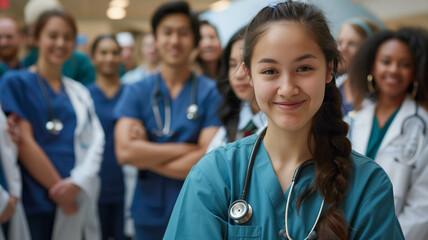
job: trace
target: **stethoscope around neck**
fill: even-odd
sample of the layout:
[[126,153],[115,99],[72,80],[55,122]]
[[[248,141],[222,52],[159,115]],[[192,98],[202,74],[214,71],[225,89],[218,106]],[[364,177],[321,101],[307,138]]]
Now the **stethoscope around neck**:
[[44,83],[40,76],[38,68],[36,70],[37,81],[40,88],[47,104],[49,113],[49,121],[46,122],[45,127],[48,132],[52,135],[59,135],[61,131],[62,131],[64,126],[61,120],[60,120],[55,117],[55,113],[51,103],[51,98],[50,100],[49,94]]
[[[241,198],[239,200],[235,200],[230,206],[228,210],[228,214],[230,218],[239,224],[243,224],[249,221],[253,214],[253,210],[250,204],[246,202],[246,197],[248,189],[251,179],[252,171],[255,159],[262,140],[266,133],[267,128],[265,128],[260,134],[255,143],[253,147],[247,169],[243,190],[241,194]],[[298,179],[302,170],[309,165],[313,164],[313,160],[308,160],[299,165],[296,169],[294,173],[288,194],[286,205],[285,216],[285,230],[280,230],[279,235],[285,239],[292,240],[292,239],[289,233],[288,222],[288,210],[291,196],[294,186]],[[313,226],[310,231],[305,240],[311,240],[316,239],[316,234],[315,229],[320,218],[322,211],[324,207],[325,199],[323,198],[317,217]]]
[[[158,73],[156,78],[152,96],[152,108],[155,118],[157,129],[153,129],[152,132],[155,135],[159,137],[167,137],[172,136],[173,132],[171,132],[171,103],[167,95],[161,93],[160,87],[161,81],[160,74]],[[194,120],[198,118],[198,107],[196,103],[196,90],[197,86],[195,74],[192,74],[191,85],[191,89],[190,104],[186,110],[186,116],[188,120]],[[164,113],[165,115],[163,124],[162,121],[157,98],[159,96],[163,97],[164,107]]]

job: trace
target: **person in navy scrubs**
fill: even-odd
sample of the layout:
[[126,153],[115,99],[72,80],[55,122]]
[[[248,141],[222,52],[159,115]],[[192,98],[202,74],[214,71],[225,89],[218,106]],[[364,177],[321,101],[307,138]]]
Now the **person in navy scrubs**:
[[[139,177],[131,210],[135,223],[136,239],[162,239],[173,207],[184,180],[191,168],[205,153],[208,145],[220,125],[216,112],[221,101],[221,96],[216,88],[216,82],[212,79],[194,74],[190,70],[190,55],[197,45],[199,38],[198,22],[186,2],[176,1],[166,3],[156,10],[152,18],[152,27],[156,40],[156,45],[162,60],[160,72],[128,86],[125,90],[115,109],[116,115],[118,119],[115,128],[115,145],[117,157],[120,163],[134,165],[140,169]],[[135,140],[131,135],[137,127],[143,134]]]
[[99,201],[99,210],[102,234],[102,239],[106,240],[112,238],[116,240],[121,240],[126,239],[124,232],[124,178],[121,167],[117,161],[114,150],[114,140],[113,133],[115,121],[113,114],[113,110],[119,99],[123,91],[119,75],[120,53],[120,48],[114,35],[107,34],[97,37],[94,41],[91,50],[92,62],[96,70],[96,82],[88,87],[94,102],[96,112],[99,118],[104,130],[106,140],[104,153],[100,171],[101,183],[101,191]]
[[[312,5],[295,1],[288,1],[276,4],[271,4],[260,11],[248,26],[245,38],[243,60],[255,93],[255,98],[260,108],[268,118],[268,127],[259,136],[253,135],[212,151],[197,163],[188,176],[173,211],[164,239],[330,239],[404,239],[400,226],[394,212],[394,203],[392,185],[383,169],[371,160],[351,150],[351,143],[346,137],[348,126],[342,119],[340,93],[335,84],[334,75],[339,57],[336,43],[330,32],[322,12]],[[246,216],[245,209],[253,213]],[[250,159],[254,160],[253,165],[249,165]],[[236,200],[240,200],[237,205],[233,204]],[[247,182],[248,173],[252,173]],[[252,211],[243,201],[251,206]],[[244,185],[248,183],[245,192]]]

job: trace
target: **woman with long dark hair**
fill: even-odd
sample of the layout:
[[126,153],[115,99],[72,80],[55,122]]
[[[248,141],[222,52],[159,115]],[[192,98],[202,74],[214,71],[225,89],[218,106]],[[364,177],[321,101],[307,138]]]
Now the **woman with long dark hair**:
[[342,119],[340,93],[337,88],[333,77],[339,57],[337,47],[322,13],[312,5],[299,2],[288,1],[283,3],[271,4],[260,11],[248,26],[245,38],[244,53],[245,68],[250,77],[258,105],[268,118],[268,128],[258,136],[254,135],[212,151],[197,163],[188,176],[179,196],[166,232],[165,239],[241,239],[245,238],[266,239],[377,239],[404,239],[394,211],[392,185],[382,168],[369,159],[351,151],[351,143],[346,137],[348,126]]
[[219,119],[222,123],[222,127],[217,132],[207,149],[208,152],[219,146],[225,145],[226,143],[233,142],[257,132],[266,126],[266,116],[260,110],[254,98],[254,90],[250,83],[248,76],[243,67],[242,56],[245,28],[242,28],[232,36],[224,50],[221,61],[220,76],[217,84],[217,88],[223,96],[223,101],[218,110]]

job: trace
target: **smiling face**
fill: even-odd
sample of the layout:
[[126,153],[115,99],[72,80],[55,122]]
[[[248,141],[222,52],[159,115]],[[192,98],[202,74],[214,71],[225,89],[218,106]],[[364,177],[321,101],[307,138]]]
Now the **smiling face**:
[[376,54],[372,74],[378,87],[378,95],[395,98],[404,98],[407,94],[407,90],[414,80],[415,65],[408,46],[403,42],[397,39],[392,39],[385,42],[380,45]]
[[317,43],[308,33],[307,29],[297,22],[281,21],[266,26],[266,30],[260,37],[254,47],[253,54],[250,61],[251,71],[251,82],[254,87],[255,95],[258,104],[261,110],[268,116],[269,122],[269,126],[287,131],[295,131],[308,130],[311,125],[313,117],[320,107],[323,101],[326,83],[331,81],[332,66],[328,70],[325,56]]
[[346,23],[342,27],[339,34],[338,39],[338,48],[342,56],[342,60],[339,66],[338,72],[342,73],[346,73],[347,69],[350,61],[357,51],[360,45],[363,41],[364,40],[362,36],[355,30],[351,24]]
[[13,60],[13,59],[18,57],[18,52],[21,42],[21,38],[18,27],[16,22],[10,18],[4,17],[0,19],[0,59],[3,60]]
[[166,16],[163,18],[157,27],[156,36],[156,46],[160,56],[162,60],[162,64],[167,65],[172,67],[181,66],[185,65],[189,63],[189,57],[194,47],[194,38],[189,17],[187,15],[179,13],[175,13]]
[[120,62],[120,50],[117,42],[110,38],[106,38],[101,40],[100,40],[94,52],[93,57],[93,63],[97,73],[107,76],[118,76],[118,70]]
[[205,24],[200,27],[200,31],[201,39],[198,46],[199,50],[199,55],[202,60],[207,62],[218,61],[221,55],[222,50],[220,40],[215,29],[211,25]]
[[241,100],[251,101],[254,97],[254,90],[250,83],[249,78],[244,69],[242,63],[243,40],[238,40],[232,45],[229,60],[229,71],[228,76],[231,87],[236,96]]
[[62,18],[57,16],[53,16],[46,22],[45,26],[41,29],[39,37],[37,41],[39,49],[39,59],[46,61],[49,65],[61,66],[70,56],[72,52],[74,47],[75,35],[73,30],[71,26]]
[[154,34],[147,34],[142,38],[141,43],[141,54],[143,57],[144,61],[151,63],[157,63],[159,58],[155,43],[155,39],[153,35]]

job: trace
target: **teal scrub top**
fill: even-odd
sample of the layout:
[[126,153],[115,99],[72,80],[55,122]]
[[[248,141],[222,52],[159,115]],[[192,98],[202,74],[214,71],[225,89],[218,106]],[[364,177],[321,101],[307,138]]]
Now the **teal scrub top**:
[[379,127],[378,120],[376,115],[374,115],[372,127],[366,152],[366,156],[372,159],[375,159],[383,139],[387,132],[389,128],[389,127],[393,121],[399,110],[398,108],[390,117],[382,128]]
[[[279,231],[285,228],[285,213],[286,199],[289,190],[284,194],[274,171],[266,149],[262,143],[257,153],[246,201],[252,206],[253,214],[251,218],[247,223],[240,225],[234,222],[228,215],[228,209],[232,202],[240,198],[243,187],[250,155],[257,136],[253,135],[210,152],[195,165],[187,177],[174,208],[164,239],[282,239],[279,235]],[[352,174],[349,180],[349,190],[342,203],[341,207],[350,230],[350,239],[404,239],[400,226],[395,214],[391,182],[382,168],[373,161],[363,156],[353,152],[350,157],[353,164]],[[318,213],[322,200],[319,194],[314,194],[303,202],[298,215],[295,209],[297,196],[310,186],[314,179],[314,165],[310,165],[302,171],[293,191],[289,209],[289,224],[290,236],[294,239],[304,239],[312,228]]]

